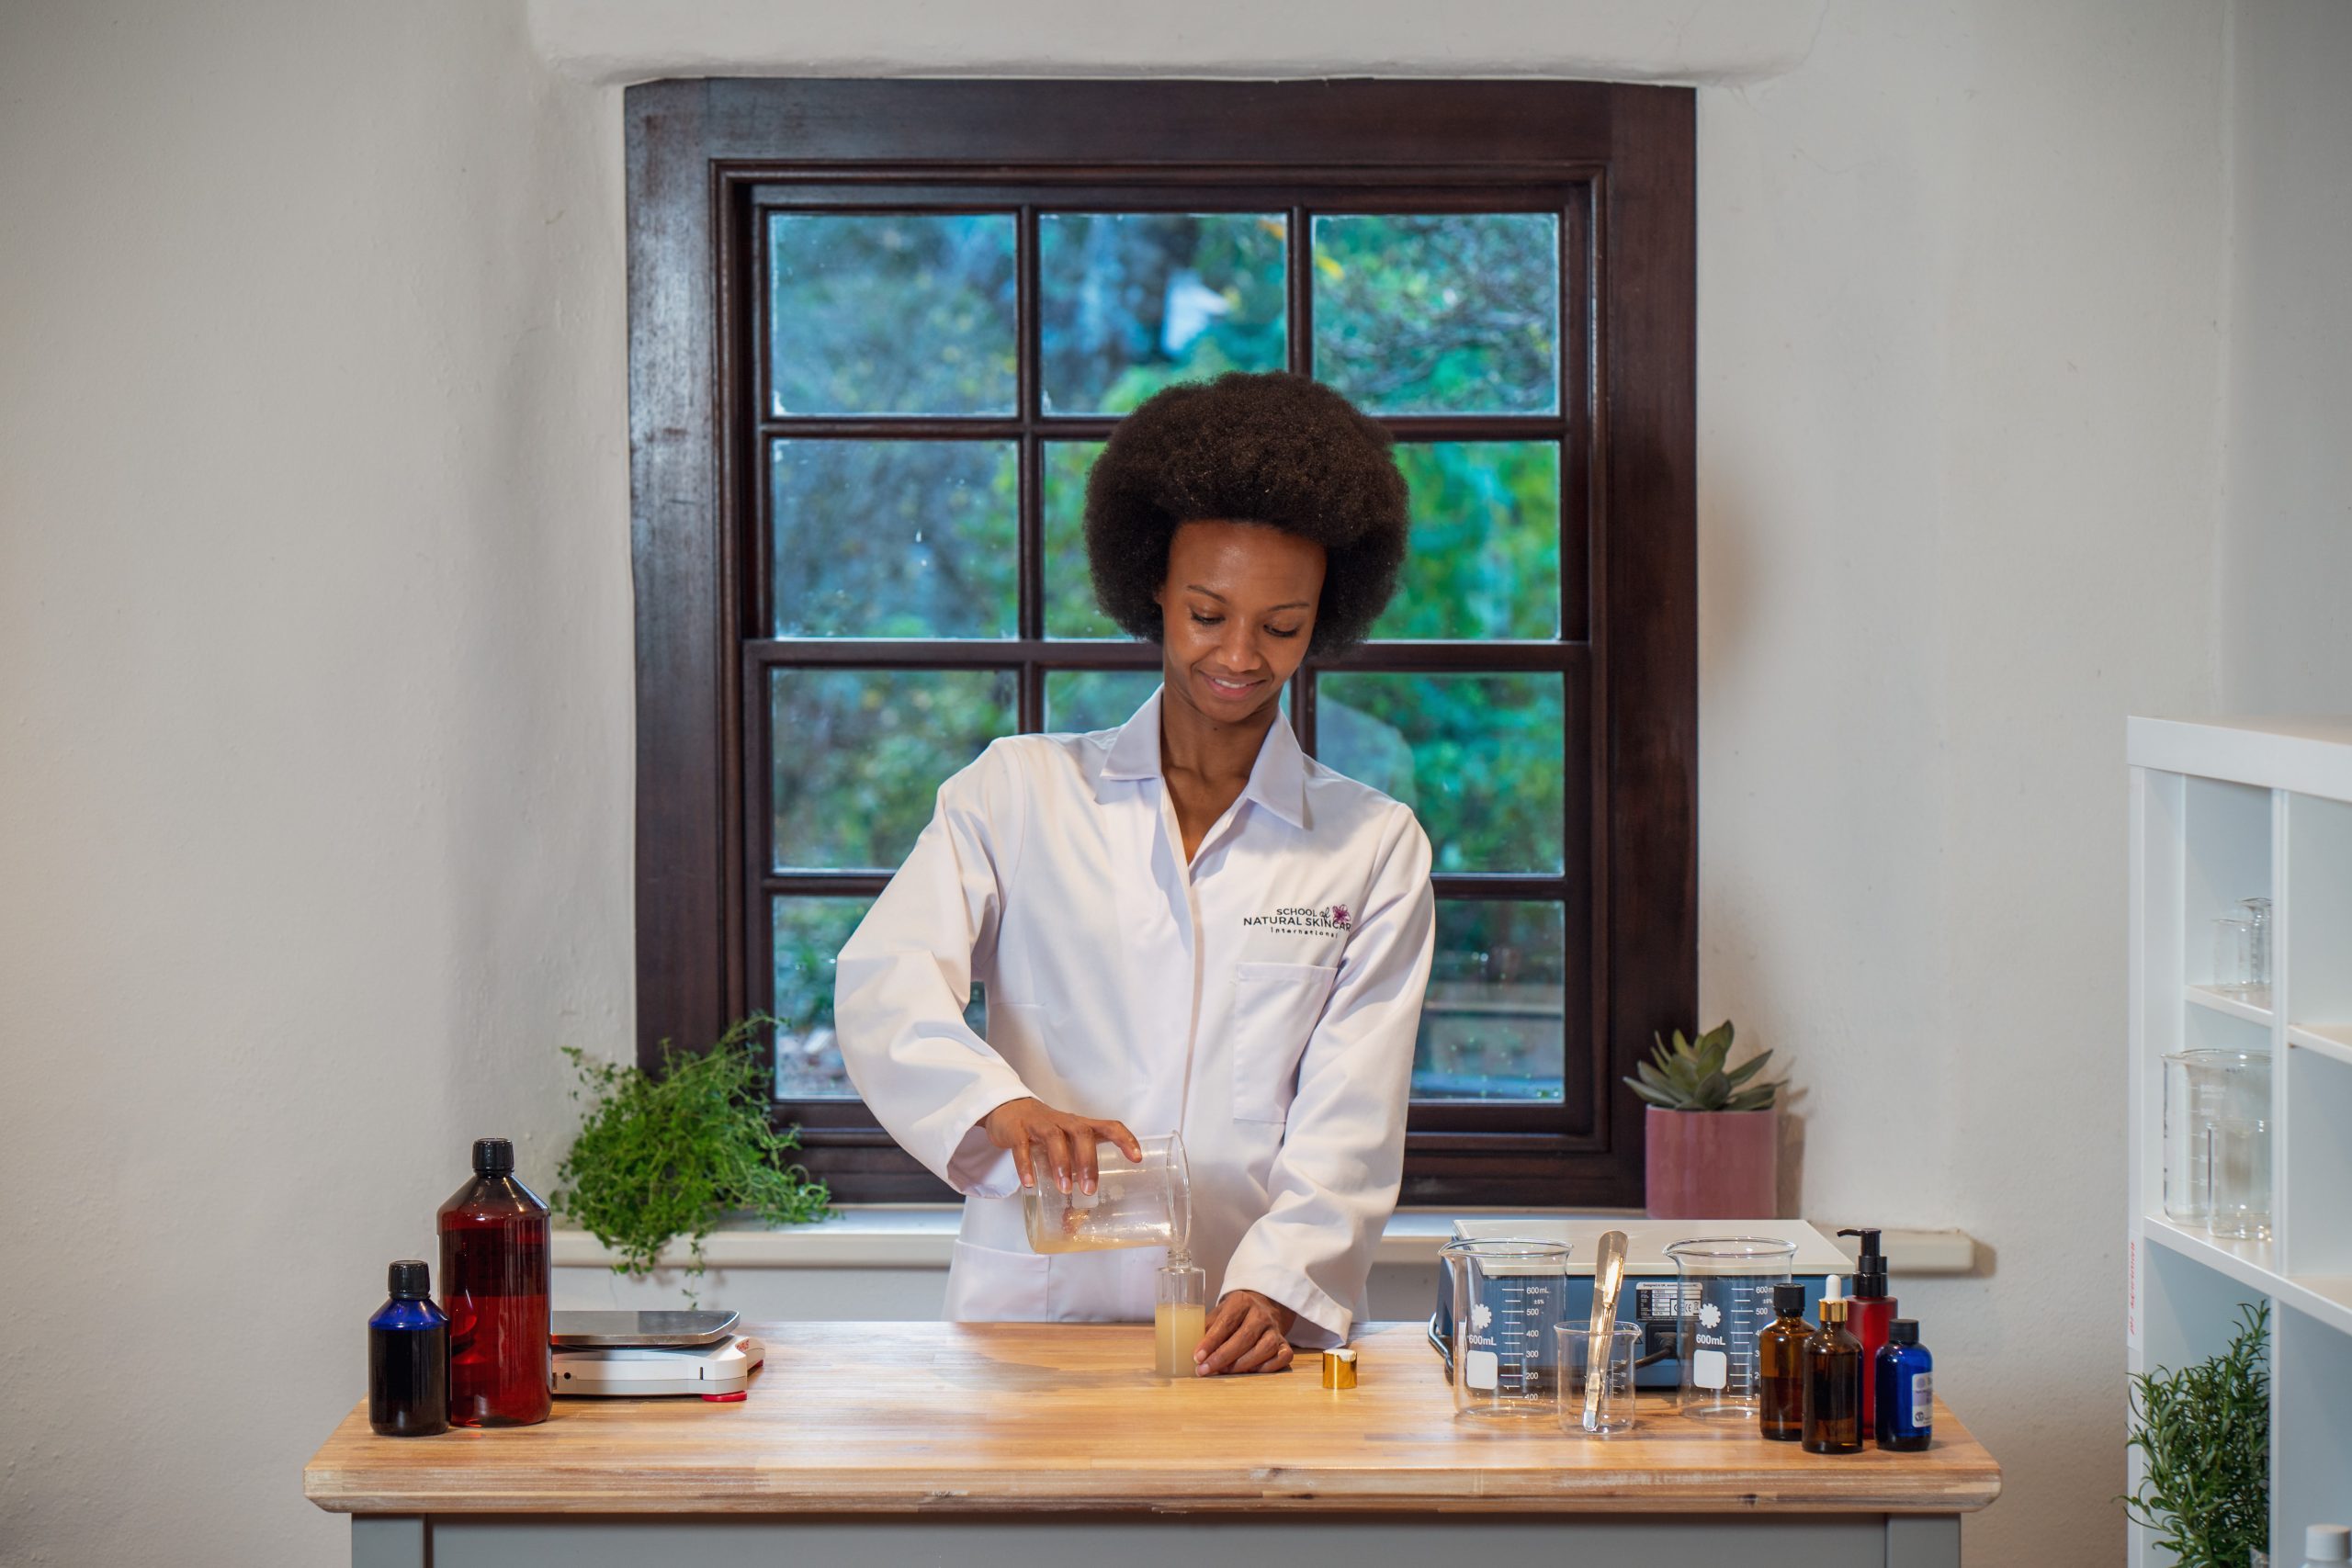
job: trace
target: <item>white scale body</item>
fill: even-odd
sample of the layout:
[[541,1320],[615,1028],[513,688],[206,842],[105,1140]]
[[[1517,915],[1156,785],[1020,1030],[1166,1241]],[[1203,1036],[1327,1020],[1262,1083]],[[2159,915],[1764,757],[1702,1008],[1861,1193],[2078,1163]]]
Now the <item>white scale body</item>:
[[669,1395],[698,1395],[710,1400],[744,1395],[752,1374],[764,1360],[759,1340],[733,1334],[715,1344],[693,1347],[605,1347],[554,1349],[552,1358],[556,1396],[641,1397]]

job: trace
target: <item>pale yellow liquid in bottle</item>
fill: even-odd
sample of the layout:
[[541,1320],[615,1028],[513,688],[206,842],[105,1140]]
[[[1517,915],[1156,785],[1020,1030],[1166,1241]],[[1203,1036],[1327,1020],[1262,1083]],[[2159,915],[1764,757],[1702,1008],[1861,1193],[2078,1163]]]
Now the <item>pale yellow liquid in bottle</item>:
[[1156,1372],[1162,1377],[1191,1377],[1196,1374],[1193,1355],[1204,1331],[1205,1306],[1200,1303],[1159,1303],[1156,1307],[1155,1326]]

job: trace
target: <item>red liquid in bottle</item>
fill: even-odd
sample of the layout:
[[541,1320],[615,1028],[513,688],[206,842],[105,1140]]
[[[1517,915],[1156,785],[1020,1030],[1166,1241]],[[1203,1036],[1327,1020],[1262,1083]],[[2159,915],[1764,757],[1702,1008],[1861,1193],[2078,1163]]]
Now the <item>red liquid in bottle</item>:
[[502,1139],[484,1139],[475,1144],[475,1177],[438,1211],[443,1301],[449,1318],[448,1421],[454,1426],[481,1427],[536,1424],[548,1418],[551,1407],[549,1224],[548,1206],[514,1177],[511,1145]]

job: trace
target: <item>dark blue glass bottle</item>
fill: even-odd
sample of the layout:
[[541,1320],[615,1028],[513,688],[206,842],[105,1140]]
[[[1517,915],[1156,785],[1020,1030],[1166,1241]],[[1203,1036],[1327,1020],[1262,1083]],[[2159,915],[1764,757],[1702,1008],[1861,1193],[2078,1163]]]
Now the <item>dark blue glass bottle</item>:
[[1917,1451],[1929,1448],[1932,1424],[1932,1359],[1928,1351],[1918,1343],[1918,1325],[1915,1320],[1894,1319],[1890,1325],[1888,1342],[1877,1350],[1874,1368],[1874,1436],[1879,1449],[1898,1451]]
[[390,1265],[390,1298],[368,1321],[369,1418],[374,1432],[390,1436],[423,1436],[447,1431],[450,1321],[430,1299],[428,1265],[422,1260],[403,1260]]

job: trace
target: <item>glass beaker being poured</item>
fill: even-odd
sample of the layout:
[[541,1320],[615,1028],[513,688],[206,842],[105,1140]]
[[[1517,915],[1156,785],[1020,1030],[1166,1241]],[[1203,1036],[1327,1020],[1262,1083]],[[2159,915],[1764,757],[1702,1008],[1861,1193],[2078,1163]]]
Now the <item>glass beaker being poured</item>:
[[1138,1139],[1144,1159],[1134,1163],[1108,1141],[1098,1145],[1096,1190],[1062,1191],[1045,1177],[1023,1192],[1025,1229],[1032,1250],[1044,1255],[1152,1247],[1166,1247],[1173,1257],[1189,1253],[1191,1210],[1188,1169],[1181,1136],[1171,1133]]

